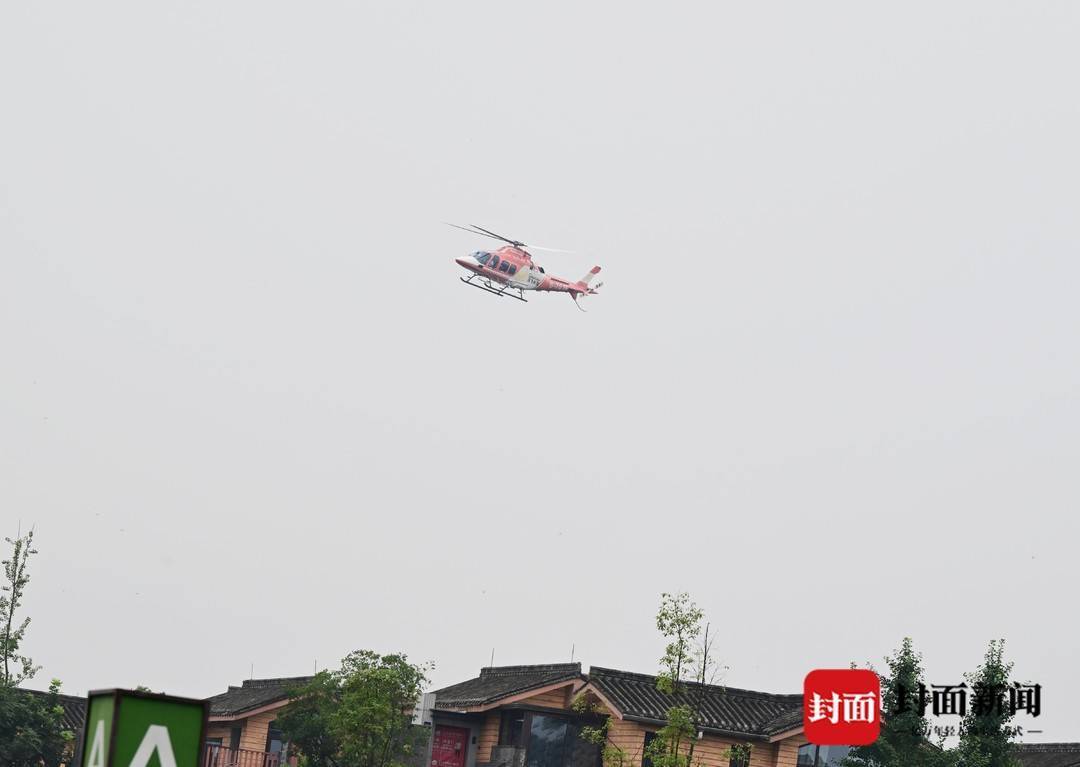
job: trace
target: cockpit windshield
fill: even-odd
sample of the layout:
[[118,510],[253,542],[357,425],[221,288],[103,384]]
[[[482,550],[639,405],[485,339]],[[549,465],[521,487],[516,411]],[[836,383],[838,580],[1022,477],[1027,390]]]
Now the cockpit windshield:
[[491,256],[491,252],[477,251],[471,255],[481,264],[486,264]]

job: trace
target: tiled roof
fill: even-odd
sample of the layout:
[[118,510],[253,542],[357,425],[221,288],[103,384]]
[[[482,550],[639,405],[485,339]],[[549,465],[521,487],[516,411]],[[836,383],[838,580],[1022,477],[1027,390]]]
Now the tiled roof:
[[797,706],[778,716],[764,725],[765,734],[769,735],[773,735],[794,729],[803,725],[802,695],[795,695],[798,699]]
[[456,684],[435,691],[435,709],[460,708],[483,705],[508,696],[562,681],[568,681],[581,678],[581,663],[576,663],[489,667],[482,668],[478,677]]
[[227,716],[235,716],[288,698],[289,691],[302,686],[311,680],[312,676],[245,680],[240,687],[230,686],[226,692],[207,698],[210,705],[210,716],[216,717]]
[[1040,743],[1038,744],[1015,744],[1013,753],[1023,767],[1075,767],[1080,766],[1080,743]]
[[593,666],[588,675],[589,680],[627,719],[649,722],[660,722],[666,718],[666,711],[674,705],[695,705],[699,694],[704,694],[701,703],[701,725],[704,730],[720,733],[766,737],[797,726],[801,723],[802,694],[782,695],[759,692],[715,685],[701,685],[691,682],[684,682],[678,695],[673,696],[660,692],[656,686],[657,677]]
[[[62,721],[64,729],[72,731],[76,735],[76,739],[81,736],[86,709],[86,699],[69,695],[59,694],[58,699],[63,710]],[[25,689],[24,691],[43,700],[47,700],[50,693],[44,691]]]

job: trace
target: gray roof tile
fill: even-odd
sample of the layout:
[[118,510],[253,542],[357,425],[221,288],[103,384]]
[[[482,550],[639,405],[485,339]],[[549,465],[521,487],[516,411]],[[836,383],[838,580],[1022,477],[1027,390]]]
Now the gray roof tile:
[[1080,743],[1039,743],[1037,744],[1015,744],[1013,752],[1023,767],[1080,767]]
[[478,677],[440,689],[435,691],[435,709],[461,708],[484,705],[505,697],[558,682],[581,678],[581,664],[577,663],[489,667],[482,668]]
[[230,686],[227,691],[211,697],[207,699],[210,705],[210,717],[235,716],[288,698],[291,690],[302,686],[311,680],[311,676],[300,677],[245,680],[240,687]]
[[658,723],[666,718],[666,711],[673,706],[683,704],[694,705],[701,693],[701,725],[704,730],[728,734],[766,737],[800,725],[802,720],[802,694],[773,694],[715,685],[701,685],[691,682],[684,682],[678,695],[672,696],[659,691],[656,686],[657,677],[653,676],[593,666],[588,675],[589,680],[627,719]]

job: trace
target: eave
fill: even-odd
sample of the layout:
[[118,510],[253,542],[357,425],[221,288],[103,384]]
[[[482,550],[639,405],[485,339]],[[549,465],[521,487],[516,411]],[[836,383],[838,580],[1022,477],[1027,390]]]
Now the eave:
[[280,709],[288,704],[290,700],[287,698],[251,709],[230,714],[216,715],[211,714],[208,718],[209,723],[220,722],[227,722],[243,720],[256,715]]
[[434,711],[443,711],[461,713],[470,713],[485,712],[501,706],[507,705],[565,687],[571,686],[570,696],[574,696],[585,683],[580,679],[566,679],[515,693],[478,704],[465,706],[449,706],[441,708],[437,697]]

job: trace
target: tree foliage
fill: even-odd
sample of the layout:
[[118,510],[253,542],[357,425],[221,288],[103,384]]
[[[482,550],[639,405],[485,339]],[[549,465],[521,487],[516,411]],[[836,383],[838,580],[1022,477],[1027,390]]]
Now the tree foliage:
[[4,538],[12,547],[12,555],[3,561],[5,583],[0,589],[0,655],[3,664],[0,670],[0,687],[17,687],[23,682],[33,677],[37,670],[30,658],[20,653],[19,649],[31,620],[26,616],[20,623],[16,619],[16,614],[22,603],[23,596],[30,579],[27,569],[29,558],[38,552],[33,548],[33,529],[25,535],[14,539]]
[[65,761],[74,738],[74,734],[63,729],[63,710],[59,700],[60,681],[53,679],[47,695],[34,694],[14,687],[0,687],[0,763],[6,767],[56,767]]
[[668,640],[664,654],[660,660],[661,672],[658,676],[657,686],[660,690],[669,694],[676,693],[694,658],[695,642],[701,632],[701,623],[705,614],[690,598],[688,593],[683,592],[675,595],[664,592],[661,596],[661,604],[656,616],[656,625],[659,632]]
[[[582,728],[582,737],[601,746],[604,767],[638,767],[645,756],[654,767],[696,767],[694,756],[705,685],[713,681],[711,677],[716,665],[712,656],[707,623],[703,631],[704,612],[693,602],[688,593],[671,594],[664,592],[656,617],[656,628],[667,641],[664,653],[660,660],[660,673],[657,678],[657,689],[672,698],[672,705],[666,710],[664,723],[643,752],[632,754],[608,740],[609,717],[599,726]],[[596,713],[596,706],[583,698],[575,700],[575,709],[580,713]],[[733,746],[726,756],[749,760],[749,746]],[[698,682],[696,690],[687,690],[685,681]]]
[[[612,721],[610,715],[604,716],[600,724],[596,725],[587,724],[582,726],[580,732],[580,738],[601,747],[602,767],[640,767],[643,755],[641,751],[631,752],[619,746],[608,739],[608,735]],[[593,716],[600,715],[600,709],[595,701],[583,695],[576,698],[572,703],[571,708],[580,715]]]
[[881,689],[883,718],[880,737],[873,744],[854,748],[844,762],[845,767],[949,767],[955,763],[953,754],[927,740],[928,722],[920,708],[919,691],[924,679],[921,654],[916,652],[911,638],[904,638],[900,647],[890,656],[885,658],[887,672],[878,674]]
[[404,764],[421,744],[425,735],[411,724],[413,709],[426,683],[431,664],[416,665],[409,662],[404,654],[380,655],[368,649],[352,652],[343,659],[340,670],[319,672],[307,685],[294,691],[291,703],[278,720],[280,727],[308,767],[393,767]]
[[[657,689],[673,697],[673,705],[667,709],[665,723],[648,747],[646,755],[650,758],[654,767],[691,767],[696,764],[694,757],[706,685],[712,683],[716,664],[709,635],[709,625],[702,626],[705,616],[704,611],[697,606],[685,591],[677,594],[663,593],[656,617],[657,628],[668,642],[660,662],[661,671],[657,679]],[[737,745],[729,755],[749,758],[749,753]],[[688,679],[698,683],[695,689],[688,691],[683,683]]]
[[975,695],[987,695],[997,700],[997,705],[969,706],[961,726],[958,753],[960,767],[1013,767],[1018,764],[1012,755],[1012,736],[1007,727],[1013,713],[1005,704],[1002,698],[1009,686],[1013,664],[1004,662],[1004,638],[990,642],[982,664],[974,673],[966,675],[966,681]]
[[22,536],[4,539],[12,548],[11,556],[3,561],[4,583],[0,590],[0,717],[0,763],[6,767],[54,767],[62,762],[75,735],[63,729],[63,710],[59,699],[60,681],[53,679],[46,696],[20,689],[20,685],[33,677],[38,669],[29,658],[19,651],[31,618],[26,617],[19,621],[17,615],[30,579],[27,569],[29,558],[38,552],[33,548],[33,530]]

